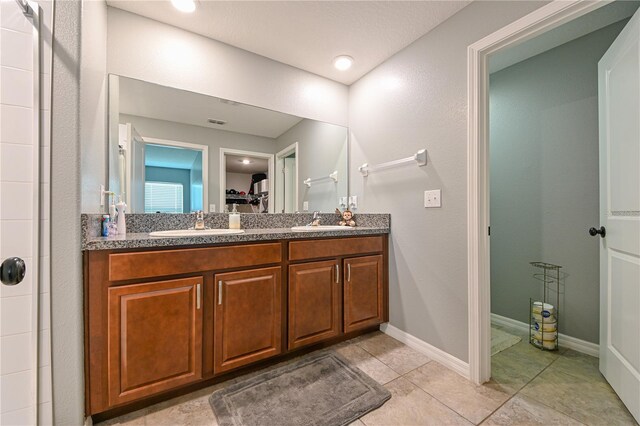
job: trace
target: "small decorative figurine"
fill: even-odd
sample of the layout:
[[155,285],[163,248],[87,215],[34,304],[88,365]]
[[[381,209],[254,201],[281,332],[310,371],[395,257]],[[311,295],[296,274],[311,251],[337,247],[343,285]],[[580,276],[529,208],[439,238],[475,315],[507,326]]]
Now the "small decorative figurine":
[[336,209],[336,213],[341,217],[341,219],[338,224],[341,226],[348,226],[353,227],[357,226],[355,221],[354,219],[354,215],[350,210],[346,210],[342,212],[338,209]]

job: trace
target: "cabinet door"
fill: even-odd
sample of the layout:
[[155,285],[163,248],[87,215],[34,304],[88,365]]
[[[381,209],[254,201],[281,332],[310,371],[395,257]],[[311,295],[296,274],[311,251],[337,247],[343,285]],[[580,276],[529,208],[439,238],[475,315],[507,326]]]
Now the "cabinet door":
[[268,268],[215,275],[216,290],[214,328],[214,373],[219,373],[279,354],[282,350],[282,316],[281,267]]
[[289,350],[334,337],[339,335],[341,331],[341,318],[342,304],[340,286],[339,264],[335,261],[323,261],[289,266],[289,305],[288,344]]
[[344,259],[344,331],[349,332],[369,327],[383,322],[383,255],[377,255],[348,259]]
[[182,385],[199,380],[202,372],[202,325],[201,292],[203,280],[200,276],[174,280],[112,287],[108,289],[109,397],[110,406],[147,396]]

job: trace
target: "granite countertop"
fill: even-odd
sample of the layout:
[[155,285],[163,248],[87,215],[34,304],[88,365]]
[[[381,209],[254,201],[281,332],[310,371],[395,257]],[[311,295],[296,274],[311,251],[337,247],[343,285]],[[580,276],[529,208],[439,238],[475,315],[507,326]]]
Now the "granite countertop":
[[[83,214],[81,218],[82,224],[82,250],[109,250],[164,247],[209,246],[209,245],[290,239],[303,239],[388,234],[390,230],[390,214],[361,214],[357,216],[359,226],[347,230],[329,231],[294,232],[290,228],[311,221],[311,214],[241,214],[241,225],[245,232],[241,234],[177,237],[150,237],[149,232],[178,229],[187,229],[193,225],[194,216],[189,214],[135,214],[127,215],[127,234],[111,237],[99,237],[101,214]],[[228,214],[207,213],[205,217],[205,225],[212,229],[224,229],[228,223]],[[331,214],[324,214],[324,224],[333,224],[334,220]]]
[[247,229],[241,234],[217,235],[190,237],[152,237],[147,233],[128,233],[124,235],[109,237],[94,237],[87,240],[84,245],[83,250],[105,250],[160,247],[206,245],[289,239],[301,239],[354,236],[363,235],[376,235],[389,233],[389,228],[363,227],[357,227],[352,229],[343,231],[326,231],[296,232],[288,228]]

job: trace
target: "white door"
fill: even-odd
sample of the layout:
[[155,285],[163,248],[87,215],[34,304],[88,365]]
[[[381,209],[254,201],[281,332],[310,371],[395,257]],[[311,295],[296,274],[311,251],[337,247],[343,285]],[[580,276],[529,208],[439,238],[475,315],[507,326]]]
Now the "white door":
[[295,172],[296,166],[296,158],[293,156],[289,156],[284,159],[284,170],[283,168],[284,176],[284,213],[294,213],[297,209],[297,195],[296,193],[297,189],[295,184],[297,180],[297,177]]
[[145,144],[142,138],[130,122],[125,125],[121,125],[121,133],[125,139],[120,143],[124,150],[125,161],[124,170],[124,193],[128,211],[134,213],[144,213],[145,173]]
[[592,236],[596,230],[607,232],[594,235],[601,240],[601,289],[600,370],[635,418],[640,422],[640,12],[637,12],[599,62],[600,181],[600,226],[591,230]]

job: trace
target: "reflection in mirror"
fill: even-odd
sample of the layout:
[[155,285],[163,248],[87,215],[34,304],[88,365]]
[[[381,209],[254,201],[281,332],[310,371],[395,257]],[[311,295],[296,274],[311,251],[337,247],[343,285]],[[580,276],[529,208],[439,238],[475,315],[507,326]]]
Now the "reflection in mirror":
[[109,189],[125,199],[132,213],[186,213],[200,210],[222,212],[232,210],[234,203],[240,213],[290,213],[298,211],[332,212],[343,203],[348,194],[348,133],[345,127],[299,117],[214,97],[114,75],[109,75]]

